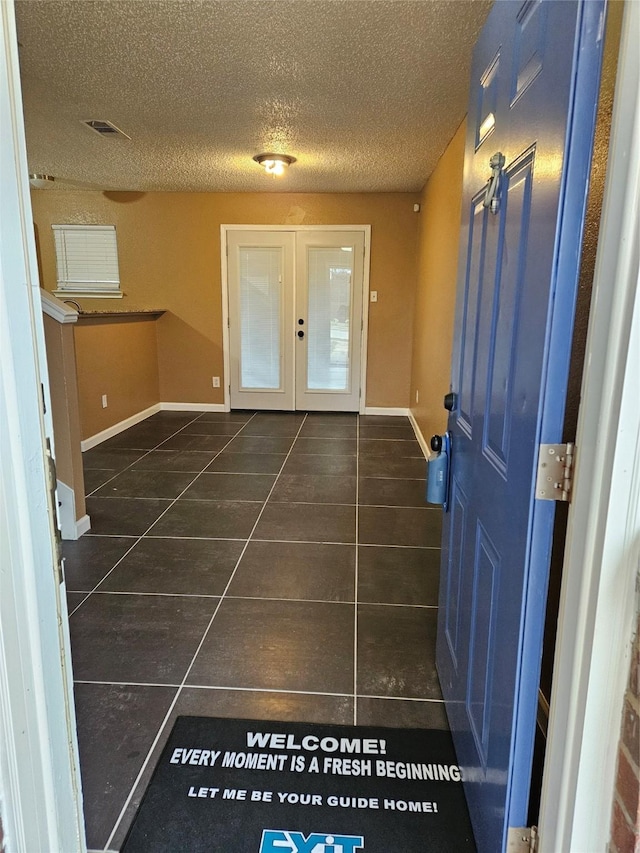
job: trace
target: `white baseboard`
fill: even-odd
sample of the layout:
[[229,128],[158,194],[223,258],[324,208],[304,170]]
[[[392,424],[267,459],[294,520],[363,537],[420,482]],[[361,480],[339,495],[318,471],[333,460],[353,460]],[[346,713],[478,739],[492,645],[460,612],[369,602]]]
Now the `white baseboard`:
[[90,516],[86,514],[76,521],[76,538],[80,538],[84,533],[88,532],[91,528]]
[[89,530],[91,526],[90,522],[90,518],[86,513],[81,519],[76,519],[76,515],[75,494],[72,488],[63,482],[58,480],[57,483],[57,497],[59,505],[59,518],[61,534],[63,540],[76,540]]
[[76,526],[75,503],[75,494],[72,488],[58,479],[56,491],[58,504],[58,517],[62,538],[66,540],[72,540],[77,538]]
[[361,414],[368,415],[400,416],[408,417],[410,413],[409,408],[379,407],[365,407]]
[[408,416],[417,440],[427,460],[431,456],[431,452],[429,444],[425,438],[412,412],[410,410]]
[[160,411],[162,404],[154,404],[154,405],[125,419],[98,433],[82,441],[81,442],[81,450],[84,451],[88,450],[129,428],[137,424],[159,411]]
[[159,404],[161,411],[175,411],[198,412],[224,412],[226,411],[224,403],[213,404],[211,403],[192,403],[170,402],[163,402]]
[[225,412],[225,404],[168,402],[161,402],[133,415],[126,419],[82,441],[81,448],[83,452],[92,448],[127,429],[137,424],[160,411],[210,412]]
[[[170,402],[161,402],[126,419],[82,441],[81,446],[82,451],[88,450],[127,429],[139,423],[159,411],[212,412],[226,412],[225,404]],[[397,407],[365,407],[361,414],[406,417],[410,419],[418,440],[427,459],[429,455],[428,445],[421,433],[410,409]]]

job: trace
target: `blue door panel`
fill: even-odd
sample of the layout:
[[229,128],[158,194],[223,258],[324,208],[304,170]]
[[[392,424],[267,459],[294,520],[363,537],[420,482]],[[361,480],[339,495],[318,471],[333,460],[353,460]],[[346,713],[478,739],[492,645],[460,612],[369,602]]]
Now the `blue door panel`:
[[[477,150],[492,132],[495,126],[495,116],[497,105],[497,96],[500,67],[500,50],[498,50],[481,76],[477,88],[475,118],[476,122],[475,129],[475,149]],[[475,115],[471,111],[469,115]]]
[[[459,635],[462,603],[461,599],[463,588],[461,573],[461,563],[459,560],[453,567],[447,578],[445,625],[445,634],[454,671],[458,669],[457,657],[459,652]],[[450,528],[449,552],[460,553],[464,547],[465,525],[466,496],[459,486],[457,479],[454,479],[452,483],[451,503],[454,508],[455,521]]]
[[459,382],[460,414],[460,426],[466,426],[470,438],[474,391],[474,383],[479,314],[481,295],[481,282],[483,277],[484,251],[486,239],[485,233],[487,220],[482,202],[484,194],[480,193],[476,198],[472,199],[468,241],[469,247],[469,255],[464,297],[465,307],[462,324],[462,332],[460,348],[460,377]]
[[488,343],[487,362],[487,389],[485,401],[485,424],[483,453],[504,478],[507,471],[510,439],[513,432],[513,418],[512,396],[518,333],[520,324],[519,303],[526,258],[523,249],[526,245],[527,229],[530,216],[532,181],[535,150],[531,150],[505,171],[502,200],[501,230],[498,241],[498,258],[492,308],[491,327],[485,339]]
[[472,628],[469,655],[469,676],[466,700],[467,710],[482,770],[486,774],[489,764],[490,729],[496,648],[496,621],[498,606],[497,598],[500,586],[500,557],[480,523],[477,528],[472,613]]
[[[452,363],[452,390],[458,394],[458,408],[450,414],[452,495],[450,512],[444,516],[442,569],[437,650],[438,669],[460,763],[465,771],[465,789],[480,852],[504,851],[507,827],[526,823],[548,567],[554,514],[552,505],[535,500],[534,485],[539,442],[560,441],[574,302],[602,46],[602,0],[497,0],[474,52],[465,161],[460,273]],[[499,210],[492,212],[482,205],[492,154],[504,154]],[[557,317],[565,321],[565,341],[558,332]]]
[[547,38],[547,24],[549,4],[531,0],[522,4],[517,19],[514,36],[514,57],[512,67],[512,83],[510,99],[511,105],[523,95],[538,75],[542,72]]

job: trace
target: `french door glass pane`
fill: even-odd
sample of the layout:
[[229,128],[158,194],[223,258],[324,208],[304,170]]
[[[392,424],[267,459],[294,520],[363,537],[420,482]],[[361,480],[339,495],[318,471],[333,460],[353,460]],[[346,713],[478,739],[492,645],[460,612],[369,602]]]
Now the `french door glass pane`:
[[282,251],[279,247],[240,247],[240,319],[241,323],[240,384],[242,389],[277,389],[281,388],[280,363],[281,351]]
[[351,247],[339,248],[308,248],[308,315],[307,338],[307,389],[315,390],[349,391],[350,355],[351,284],[353,268],[353,252]]

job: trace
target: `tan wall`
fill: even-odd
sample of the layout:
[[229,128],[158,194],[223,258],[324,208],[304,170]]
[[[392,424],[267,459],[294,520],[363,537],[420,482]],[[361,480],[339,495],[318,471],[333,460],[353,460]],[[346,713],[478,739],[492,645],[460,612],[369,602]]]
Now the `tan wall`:
[[[220,224],[272,224],[277,225],[372,224],[371,289],[378,291],[378,302],[370,306],[367,387],[367,406],[408,407],[418,218],[412,209],[418,194],[278,194],[116,193],[49,191],[33,191],[32,196],[45,288],[55,289],[55,255],[51,223],[116,224],[122,287],[126,295],[116,308],[160,308],[168,311],[157,323],[160,400],[168,402],[223,403],[223,389],[212,389],[211,376],[223,374],[220,250]],[[114,308],[114,300],[79,299],[84,309]]]
[[[155,404],[160,401],[155,320],[97,320],[84,318],[78,321],[75,331],[82,440],[87,438]],[[108,408],[102,408],[101,396],[107,394]]]
[[[443,397],[449,389],[460,229],[463,167],[466,123],[463,122],[444,153],[422,192],[417,271],[417,283],[411,381],[411,409],[427,442],[433,433],[442,433],[446,428],[446,413],[443,407]],[[420,401],[416,404],[416,391]]]
[[86,514],[84,480],[80,443],[81,433],[74,338],[74,326],[70,324],[63,324],[43,313],[47,359],[49,371],[51,403],[55,445],[55,454],[57,478],[74,490],[76,521]]

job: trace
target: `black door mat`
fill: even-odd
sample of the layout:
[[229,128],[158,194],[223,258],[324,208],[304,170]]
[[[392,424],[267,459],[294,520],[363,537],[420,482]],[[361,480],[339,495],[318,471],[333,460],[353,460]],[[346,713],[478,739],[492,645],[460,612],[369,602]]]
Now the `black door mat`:
[[177,719],[123,847],[123,853],[353,853],[463,853],[476,851],[450,733],[432,730],[337,726],[182,716]]

